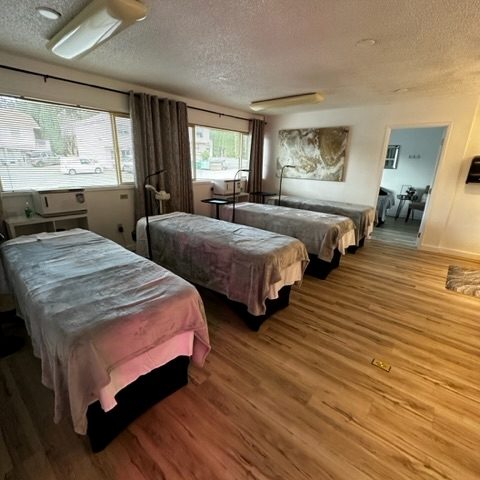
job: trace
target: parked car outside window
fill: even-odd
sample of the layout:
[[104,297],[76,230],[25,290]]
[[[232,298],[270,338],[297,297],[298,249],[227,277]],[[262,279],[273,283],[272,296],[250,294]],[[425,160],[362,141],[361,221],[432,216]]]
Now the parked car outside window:
[[97,160],[84,158],[70,157],[65,157],[61,159],[61,173],[66,174],[72,175],[86,173],[94,173],[98,174],[103,173],[103,167],[99,164]]
[[45,151],[39,152],[33,151],[27,154],[27,158],[30,162],[32,166],[39,167],[50,165],[60,165],[60,157],[52,152],[43,152]]

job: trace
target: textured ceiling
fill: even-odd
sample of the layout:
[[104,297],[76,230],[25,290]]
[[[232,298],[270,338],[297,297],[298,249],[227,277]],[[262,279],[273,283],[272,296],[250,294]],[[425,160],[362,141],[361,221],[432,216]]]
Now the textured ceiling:
[[[480,93],[480,0],[148,0],[152,10],[146,20],[122,32],[83,58],[72,62],[61,60],[45,49],[46,41],[87,4],[87,0],[42,0],[15,1],[3,0],[0,36],[0,49],[18,54],[99,74],[196,99],[247,110],[251,101],[318,91],[325,95],[325,101],[312,109],[386,103],[394,100],[445,94]],[[39,5],[49,6],[61,12],[64,17],[53,22],[40,17],[34,10]],[[358,40],[372,38],[378,42],[373,46],[355,46]],[[408,92],[392,93],[408,87]]]

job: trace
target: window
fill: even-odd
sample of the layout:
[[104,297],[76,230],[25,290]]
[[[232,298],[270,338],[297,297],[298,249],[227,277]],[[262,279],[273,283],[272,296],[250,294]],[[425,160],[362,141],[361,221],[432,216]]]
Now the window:
[[387,151],[384,168],[387,169],[396,169],[398,164],[398,159],[400,147],[400,145],[388,145]]
[[130,118],[107,112],[0,96],[0,175],[3,191],[99,186],[114,186],[134,180],[133,155]]
[[190,144],[190,148],[192,163],[192,173],[195,179],[232,179],[238,170],[249,167],[250,136],[242,132],[218,129],[195,125],[189,126]]

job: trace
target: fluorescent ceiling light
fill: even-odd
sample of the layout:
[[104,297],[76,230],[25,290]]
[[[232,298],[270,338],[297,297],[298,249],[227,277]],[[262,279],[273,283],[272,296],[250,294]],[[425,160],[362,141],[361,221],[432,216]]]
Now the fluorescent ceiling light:
[[324,98],[319,92],[313,92],[315,93],[310,93],[270,99],[259,101],[252,102],[249,108],[255,111],[260,111],[275,108],[286,107],[307,104],[316,104],[322,102]]
[[148,11],[147,6],[138,0],[94,0],[53,37],[47,44],[47,48],[57,55],[67,59],[74,59],[84,55],[118,32],[133,24],[146,18]]

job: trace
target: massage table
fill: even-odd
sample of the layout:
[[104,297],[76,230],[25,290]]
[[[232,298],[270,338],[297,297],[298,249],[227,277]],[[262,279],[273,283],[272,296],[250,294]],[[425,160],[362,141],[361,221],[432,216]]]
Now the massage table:
[[[282,195],[280,200],[281,206],[332,214],[344,216],[350,218],[354,222],[356,229],[356,245],[348,249],[353,252],[359,247],[363,246],[365,239],[370,237],[376,222],[376,212],[375,208],[364,205],[317,199],[310,199],[294,196],[286,195]],[[266,204],[278,205],[278,196],[271,197],[266,200]]]
[[348,247],[356,244],[355,231],[355,226],[352,220],[346,217],[311,211],[304,211],[292,208],[280,206],[241,202],[234,205],[225,205],[221,207],[220,218],[230,222],[235,211],[235,223],[251,226],[297,238],[304,243],[311,259],[306,272],[319,278],[325,279],[332,270],[339,266],[341,254],[345,254]]
[[[236,225],[208,217],[178,212],[168,214],[149,217],[149,228],[154,261],[191,282],[224,295],[239,307],[246,322],[254,330],[258,330],[261,324],[276,311],[288,305],[291,285],[301,283],[304,271],[308,263],[308,254],[304,245],[297,239],[242,225]],[[147,255],[146,223],[144,218],[137,223],[137,253]]]
[[100,451],[137,416],[158,401],[188,383],[188,358],[201,367],[210,349],[207,326],[202,301],[194,286],[163,268],[92,232],[75,229],[63,232],[28,235],[4,242],[0,248],[5,277],[16,301],[18,315],[23,318],[32,342],[33,353],[41,359],[43,384],[55,392],[54,422],[69,415],[76,433],[89,436],[93,452]]

